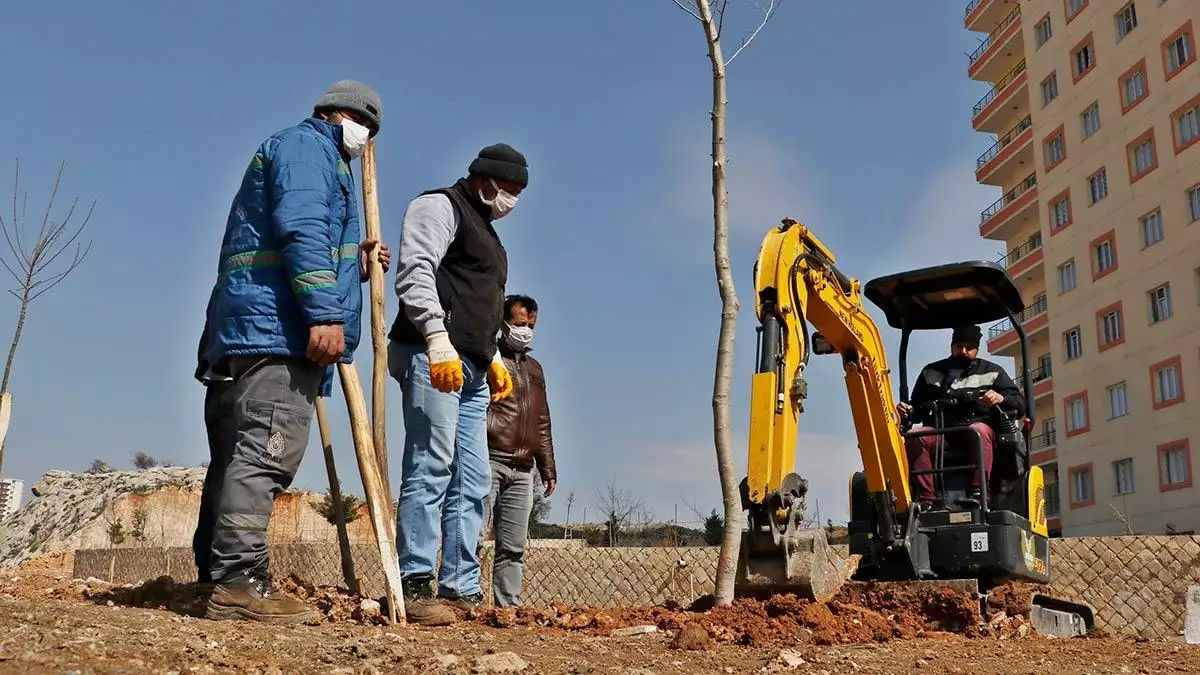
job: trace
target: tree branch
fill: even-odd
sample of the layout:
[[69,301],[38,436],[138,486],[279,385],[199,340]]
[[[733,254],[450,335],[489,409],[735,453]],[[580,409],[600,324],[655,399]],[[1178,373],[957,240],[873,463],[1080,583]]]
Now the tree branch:
[[727,68],[741,52],[750,44],[773,17],[782,1],[783,0],[770,0],[769,4],[765,9],[757,3],[755,3],[764,13],[763,19],[760,23],[751,33],[725,62]]
[[701,17],[693,10],[689,8],[683,4],[682,0],[673,0],[674,3],[682,10],[697,20],[702,21]]

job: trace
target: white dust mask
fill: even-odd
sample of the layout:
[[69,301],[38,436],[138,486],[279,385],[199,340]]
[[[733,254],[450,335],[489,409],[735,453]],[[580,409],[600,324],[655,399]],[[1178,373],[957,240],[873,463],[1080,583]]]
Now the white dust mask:
[[341,124],[343,130],[342,139],[342,144],[344,149],[351,158],[358,158],[363,154],[370,133],[368,128],[348,118],[343,116]]
[[527,326],[513,326],[506,323],[507,331],[506,336],[506,340],[511,347],[515,350],[521,351],[527,349],[533,338],[534,334],[534,330]]
[[515,206],[519,198],[498,187],[494,179],[489,179],[492,186],[496,191],[496,196],[491,200],[486,199],[480,190],[479,196],[482,202],[491,207],[493,219],[498,219],[508,214]]

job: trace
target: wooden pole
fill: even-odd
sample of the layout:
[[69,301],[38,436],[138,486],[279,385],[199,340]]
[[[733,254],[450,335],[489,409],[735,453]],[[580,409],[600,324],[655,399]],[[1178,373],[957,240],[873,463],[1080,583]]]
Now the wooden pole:
[[376,538],[385,575],[389,620],[393,623],[406,624],[406,619],[401,584],[401,576],[396,546],[393,537],[396,529],[392,525],[390,498],[384,492],[385,483],[379,469],[374,449],[370,423],[356,364],[339,363],[338,368],[347,404],[357,458],[373,529]]
[[[394,529],[393,501],[391,497],[386,438],[386,391],[388,372],[385,305],[385,274],[379,261],[377,247],[369,259],[372,339],[373,349],[372,408],[372,436],[378,465],[383,481],[383,489],[389,506],[388,519]],[[365,230],[366,238],[382,241],[377,185],[377,174],[374,151],[375,147],[374,139],[370,139],[361,158]]]
[[317,397],[316,402],[316,413],[327,472],[331,497],[333,504],[343,577],[348,589],[353,593],[358,594],[360,589],[358,584],[348,536],[346,516],[339,480],[336,469],[325,401],[324,397]]

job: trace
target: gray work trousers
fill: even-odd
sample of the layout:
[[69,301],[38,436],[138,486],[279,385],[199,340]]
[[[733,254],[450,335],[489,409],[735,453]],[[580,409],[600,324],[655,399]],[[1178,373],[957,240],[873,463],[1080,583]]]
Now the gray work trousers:
[[266,571],[268,563],[267,532],[275,498],[290,486],[299,467],[309,441],[311,420],[324,371],[322,367],[306,359],[274,357],[244,357],[229,360],[228,374],[233,377],[232,390],[214,402],[215,407],[207,417],[209,425],[228,425],[228,431],[210,431],[210,438],[219,438],[232,445],[223,453],[220,448],[210,448],[214,459],[228,457],[220,487],[209,497],[216,505],[209,565],[212,581],[217,583],[240,572],[254,570]]
[[532,470],[521,471],[491,459],[492,482],[488,501],[489,513],[486,521],[491,524],[495,542],[492,572],[492,587],[494,603],[498,607],[514,607],[519,605],[523,576],[523,562],[531,513],[534,501]]

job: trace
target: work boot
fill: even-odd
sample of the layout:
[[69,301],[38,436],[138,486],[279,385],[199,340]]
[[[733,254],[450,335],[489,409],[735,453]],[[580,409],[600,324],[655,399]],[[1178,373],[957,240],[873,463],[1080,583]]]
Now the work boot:
[[322,617],[319,610],[296,599],[274,595],[274,590],[268,575],[255,570],[247,570],[233,575],[215,584],[207,604],[206,618],[217,620],[241,619],[271,623],[299,623]]
[[402,585],[406,617],[408,622],[418,625],[429,626],[439,626],[448,625],[455,622],[457,618],[451,609],[437,600],[434,579],[430,576],[419,576],[402,579]]
[[478,592],[473,594],[457,596],[453,596],[446,594],[439,594],[439,599],[444,602],[460,608],[464,610],[481,609],[484,607],[485,599],[482,592]]

